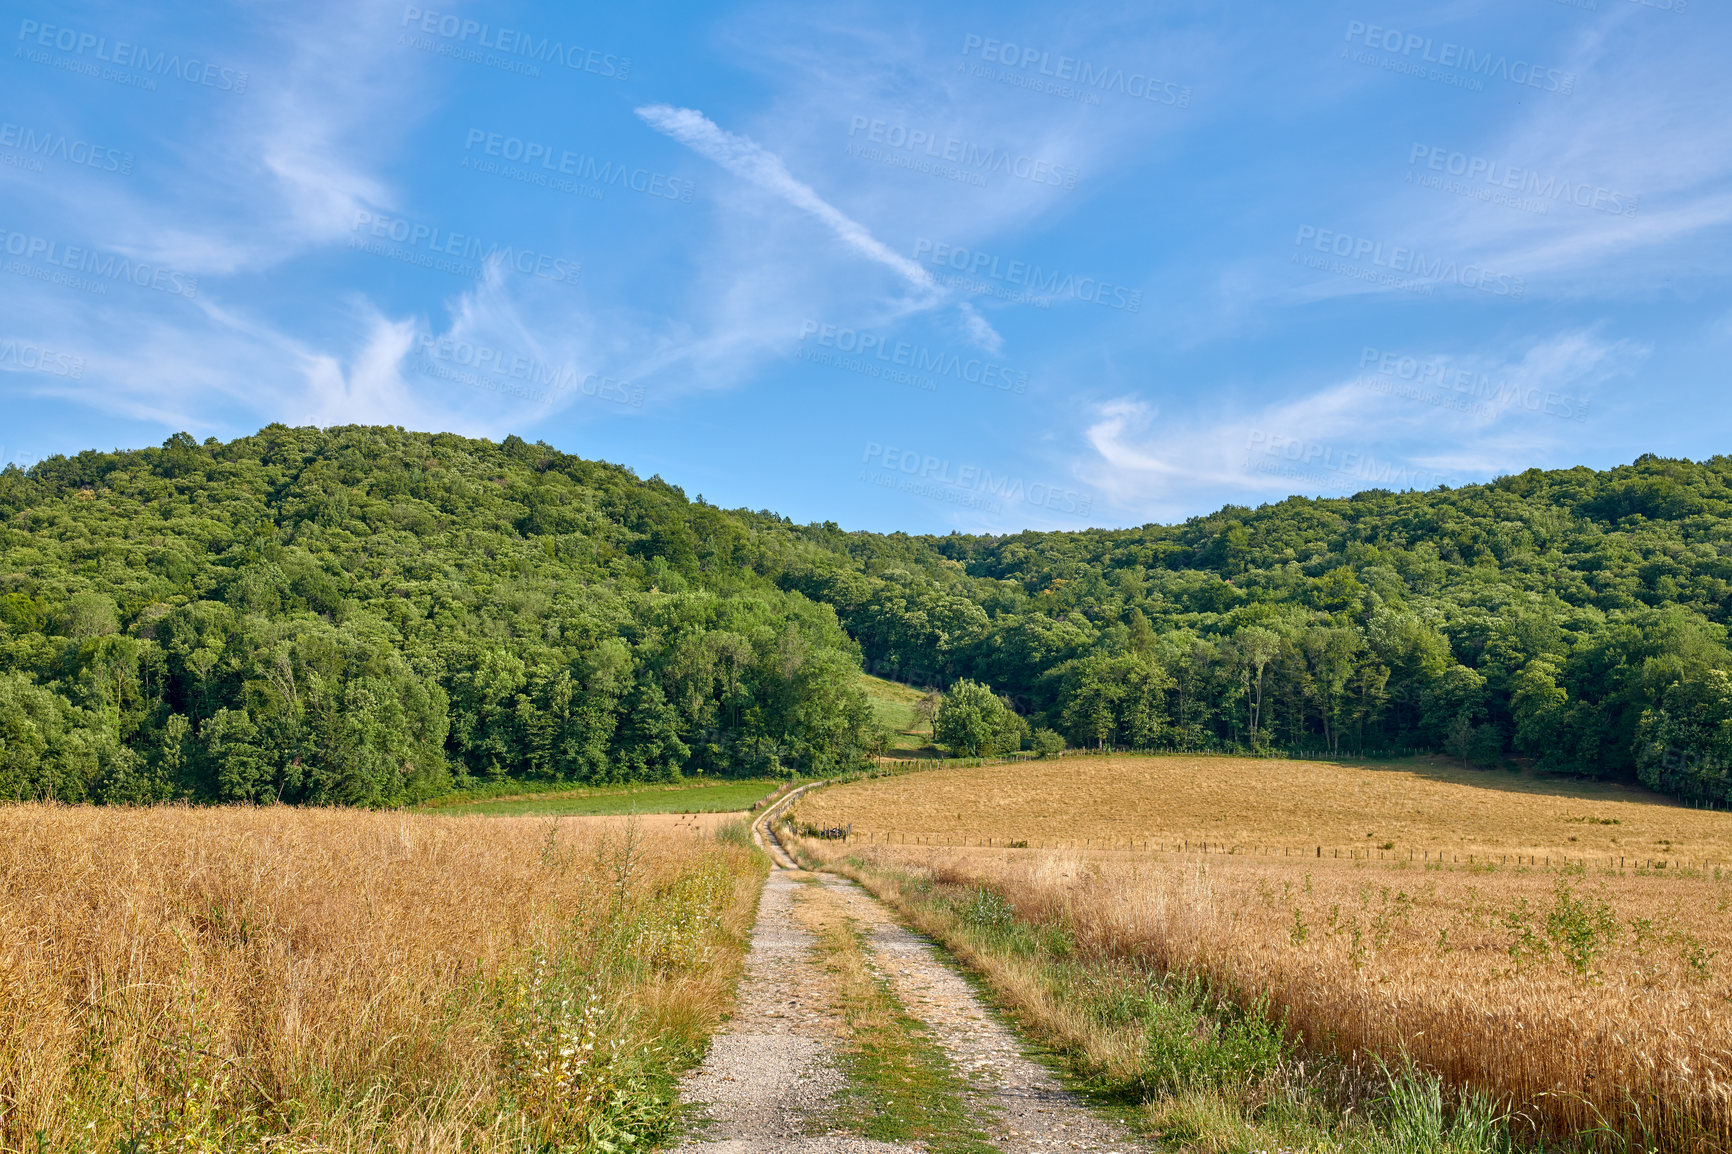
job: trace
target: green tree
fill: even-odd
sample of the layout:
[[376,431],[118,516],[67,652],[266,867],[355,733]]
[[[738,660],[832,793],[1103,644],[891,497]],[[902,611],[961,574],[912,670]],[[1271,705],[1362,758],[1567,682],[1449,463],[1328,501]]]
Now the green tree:
[[1250,745],[1254,748],[1261,746],[1259,728],[1261,722],[1266,672],[1281,652],[1281,637],[1272,630],[1261,626],[1247,625],[1233,634],[1233,652],[1237,658],[1245,681]]
[[1527,664],[1515,679],[1510,692],[1510,711],[1515,723],[1513,743],[1516,750],[1535,759],[1536,764],[1548,769],[1560,769],[1568,764],[1569,699],[1567,691],[1557,684],[1558,669],[1549,662],[1536,658]]
[[944,694],[934,721],[934,740],[959,756],[989,756],[1018,749],[1028,732],[1027,724],[1009,705],[984,685],[964,678],[949,688]]
[[1301,639],[1300,646],[1310,678],[1311,696],[1319,711],[1326,745],[1332,751],[1339,747],[1339,721],[1346,687],[1356,668],[1356,661],[1363,647],[1361,637],[1352,628],[1332,627],[1312,627]]
[[657,682],[646,676],[640,678],[627,693],[623,702],[622,721],[615,733],[611,762],[615,780],[674,781],[680,779],[680,767],[689,750],[679,738],[677,713],[667,702]]
[[1147,618],[1139,608],[1132,608],[1127,619],[1128,633],[1128,648],[1131,653],[1141,656],[1146,656],[1153,650],[1155,643],[1155,634]]
[[1723,669],[1709,668],[1694,671],[1666,689],[1658,706],[1645,711],[1638,726],[1637,762],[1643,783],[1672,795],[1732,805],[1732,675]]

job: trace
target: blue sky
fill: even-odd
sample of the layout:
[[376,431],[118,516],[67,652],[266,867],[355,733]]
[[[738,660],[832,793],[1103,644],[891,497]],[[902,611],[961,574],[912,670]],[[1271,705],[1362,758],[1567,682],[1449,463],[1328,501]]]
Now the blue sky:
[[565,4],[301,3],[226,5],[6,4],[0,92],[0,458],[25,463],[58,452],[156,444],[178,429],[227,439],[267,424],[385,423],[503,439],[509,433],[659,475],[713,502],[878,530],[997,532],[1176,520],[1230,503],[1479,481],[1528,467],[1609,466],[1648,452],[1701,458],[1727,450],[1732,329],[1732,14],[1703,0],[1157,4],[637,4],[577,15]]

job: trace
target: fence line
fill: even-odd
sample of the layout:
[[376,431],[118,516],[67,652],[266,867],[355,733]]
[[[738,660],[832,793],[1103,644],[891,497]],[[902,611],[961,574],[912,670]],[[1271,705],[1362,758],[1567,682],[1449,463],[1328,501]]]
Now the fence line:
[[[814,831],[806,836],[833,838],[856,844],[922,846],[941,848],[1070,849],[1163,853],[1188,853],[1332,860],[1407,862],[1426,864],[1506,865],[1551,867],[1553,854],[1470,853],[1464,856],[1452,851],[1411,849],[1404,858],[1399,851],[1350,846],[1348,859],[1341,859],[1339,847],[1312,846],[1304,847],[1247,846],[1224,842],[1103,837],[1014,839],[988,835],[906,833],[895,831],[869,831],[854,833],[851,825]],[[1584,857],[1557,855],[1557,865],[1598,865],[1603,862],[1608,868],[1647,870],[1705,869],[1722,864],[1702,859],[1638,859],[1615,855]]]
[[[1233,749],[1140,749],[1125,747],[1104,747],[1095,749],[1081,748],[1067,749],[1053,756],[1060,758],[1132,756],[1144,757],[1179,756],[1334,762],[1379,761],[1438,755],[1431,747],[1400,747],[1351,751],[1303,749],[1245,751]],[[872,759],[878,770],[842,775],[841,781],[884,774],[1019,763],[1042,758],[1028,750],[989,757],[933,758],[901,758],[879,755]],[[1711,798],[1670,798],[1682,807],[1720,812],[1732,812],[1732,796],[1720,804]]]
[[[1173,748],[1141,748],[1108,746],[1097,748],[1068,748],[1052,757],[1175,756],[1331,761],[1388,760],[1434,754],[1430,747],[1397,747],[1386,749],[1364,749],[1355,751],[1307,749],[1266,749],[1250,751],[1226,748],[1179,749]],[[1031,751],[1017,751],[999,755],[963,757],[898,757],[878,755],[872,759],[879,764],[924,769],[972,767],[1023,762],[1042,758]]]

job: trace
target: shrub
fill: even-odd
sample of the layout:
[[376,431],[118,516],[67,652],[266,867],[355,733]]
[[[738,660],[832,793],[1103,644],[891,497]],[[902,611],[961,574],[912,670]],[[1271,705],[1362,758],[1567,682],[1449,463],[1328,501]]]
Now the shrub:
[[1052,729],[1042,728],[1035,731],[1032,738],[1031,747],[1038,757],[1045,758],[1057,756],[1065,749],[1066,744],[1062,736]]

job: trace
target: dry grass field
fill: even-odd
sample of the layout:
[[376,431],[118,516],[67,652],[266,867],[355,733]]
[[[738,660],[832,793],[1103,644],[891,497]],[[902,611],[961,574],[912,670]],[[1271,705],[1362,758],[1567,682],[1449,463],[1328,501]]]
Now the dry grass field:
[[1075,846],[1133,839],[1249,848],[1368,850],[1405,858],[1407,854],[1522,855],[1732,862],[1732,813],[1689,809],[1646,791],[1617,785],[1459,768],[1437,758],[1370,767],[1307,761],[1210,757],[1073,757],[875,779],[823,790],[801,803],[800,818],[815,825],[852,825],[858,835],[932,836]]
[[[1084,950],[1146,962],[1164,971],[1201,974],[1251,998],[1264,992],[1309,1043],[1352,1054],[1408,1055],[1453,1083],[1488,1090],[1557,1135],[1608,1126],[1645,1149],[1726,1150],[1732,1143],[1732,878],[1577,874],[1572,871],[1405,867],[1384,862],[1290,864],[1277,859],[1165,854],[1155,861],[1062,852],[876,848],[861,851],[884,864],[921,867],[941,882],[991,886],[1031,922],[1064,924]],[[1089,1030],[1074,1026],[1104,1069],[1136,1062],[1141,1038]]]
[[667,1123],[668,1074],[700,1046],[721,1014],[762,873],[759,855],[666,818],[663,832],[619,820],[582,822],[292,809],[146,809],[15,806],[0,808],[0,1150],[171,1150],[515,1151],[589,1148],[622,1128],[652,1135]]
[[[741,822],[745,816],[743,812],[714,812],[710,813],[652,813],[637,815],[593,815],[559,816],[558,829],[586,836],[601,836],[613,831],[621,831],[628,823],[634,823],[641,833],[658,841],[713,838],[720,829]],[[515,822],[532,822],[541,828],[546,828],[549,817],[506,819]],[[470,816],[465,814],[455,814],[451,816]]]
[[[1308,1043],[1350,1058],[1410,1056],[1454,1085],[1488,1091],[1551,1136],[1602,1129],[1643,1150],[1732,1150],[1732,867],[1679,868],[1678,859],[1732,859],[1732,815],[1681,808],[1636,791],[1415,764],[1390,770],[1307,763],[1170,757],[1105,758],[944,771],[835,787],[802,799],[796,821],[877,833],[871,844],[807,843],[822,854],[850,854],[891,875],[911,869],[940,883],[991,887],[1032,923],[1062,925],[1084,953],[1206,978],[1248,1002],[1262,995]],[[1009,995],[1108,1071],[1138,1062],[1141,1034],[1093,1025],[1046,993],[1031,974],[1001,980]],[[1308,856],[1041,849],[1039,845],[1150,837],[1156,840],[1313,848]],[[1667,871],[1564,861],[1572,855],[1668,856]],[[882,844],[888,831],[972,842],[967,850]],[[1354,844],[1372,854],[1319,860],[1313,847]],[[1030,841],[1027,849],[974,848],[975,836]],[[1553,866],[1496,864],[1514,854],[1551,856]],[[1429,847],[1433,863],[1406,861],[1407,848]]]

